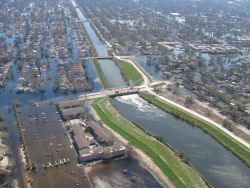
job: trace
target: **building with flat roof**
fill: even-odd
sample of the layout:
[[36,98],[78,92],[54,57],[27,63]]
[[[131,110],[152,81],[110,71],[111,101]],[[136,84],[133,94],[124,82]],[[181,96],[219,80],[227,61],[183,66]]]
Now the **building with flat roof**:
[[77,135],[73,137],[75,145],[79,152],[80,151],[84,149],[88,149],[90,145],[90,141],[86,139],[84,135]]
[[111,135],[105,131],[103,127],[102,127],[95,121],[88,121],[86,122],[86,126],[89,130],[90,128],[91,133],[93,134],[100,144],[104,144],[109,146],[112,145],[113,145],[113,139]]
[[67,101],[62,101],[57,104],[57,106],[61,115],[64,120],[70,120],[79,118],[83,118],[84,116],[84,109],[81,105],[79,101],[80,100],[65,100]]
[[85,134],[85,128],[79,125],[75,125],[70,129],[72,129],[72,133],[75,147],[77,148],[77,151],[79,151],[83,149],[88,149],[91,143],[90,141],[86,139]]
[[61,114],[64,120],[69,120],[73,119],[82,118],[84,117],[84,111],[83,107],[74,107],[76,108],[63,109],[61,112]]
[[92,149],[83,150],[79,152],[79,162],[90,162],[100,160],[107,160],[118,157],[121,157],[125,155],[127,150],[125,149],[127,148],[121,145],[117,144],[115,145],[104,147],[99,146]]
[[64,100],[66,101],[62,101],[57,104],[57,105],[60,110],[65,109],[71,108],[80,107],[81,105],[79,100]]

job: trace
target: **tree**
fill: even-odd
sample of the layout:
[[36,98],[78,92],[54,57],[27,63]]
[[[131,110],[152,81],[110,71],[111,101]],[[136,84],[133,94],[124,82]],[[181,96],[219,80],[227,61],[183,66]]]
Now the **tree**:
[[33,171],[36,169],[36,165],[33,163],[31,163],[30,170]]
[[178,154],[180,159],[185,163],[188,164],[188,159],[187,158],[183,152],[181,152]]
[[3,120],[3,115],[4,114],[0,113],[0,122],[4,121]]
[[231,121],[227,118],[227,120],[226,118],[223,122],[223,127],[229,130],[229,131],[233,131],[233,126]]
[[185,106],[190,107],[192,104],[193,106],[194,101],[192,97],[188,96],[187,98],[186,96],[185,105]]
[[212,111],[209,109],[207,109],[207,113],[206,111],[207,116],[211,116],[212,115]]

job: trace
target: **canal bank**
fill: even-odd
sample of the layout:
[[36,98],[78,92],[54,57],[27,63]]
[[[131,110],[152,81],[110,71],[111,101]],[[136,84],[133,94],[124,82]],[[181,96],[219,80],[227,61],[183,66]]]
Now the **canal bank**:
[[135,68],[133,64],[128,61],[116,58],[113,59],[117,66],[118,66],[122,73],[123,78],[125,79],[130,86],[138,86],[142,84],[144,80],[143,81],[143,77],[139,71]]
[[[177,187],[206,187],[206,184],[202,180],[198,174],[187,164],[182,161],[178,156],[178,155],[165,145],[137,127],[130,122],[124,118],[117,112],[108,99],[103,98],[95,100],[92,105],[98,115],[104,123],[119,134],[124,138],[131,144],[136,147],[140,150],[145,153],[139,160],[142,160],[150,158],[147,162],[151,161],[150,163],[152,168],[152,164],[156,164],[159,168],[153,167],[153,169],[159,169],[152,172],[159,175],[159,174],[164,173],[159,177],[164,180],[164,176],[169,178],[170,181]],[[165,182],[170,186],[169,181]],[[146,153],[148,157],[144,157]]]
[[246,147],[235,140],[228,135],[211,124],[203,120],[199,119],[199,118],[168,103],[147,92],[144,92],[139,94],[141,98],[145,99],[146,100],[161,109],[188,123],[193,125],[196,126],[201,129],[206,133],[207,133],[235,155],[247,165],[250,166],[250,150]]
[[109,88],[109,84],[106,79],[102,70],[100,64],[99,64],[97,59],[94,59],[93,62],[97,73],[99,78],[100,79],[102,83],[104,88],[106,89]]
[[130,95],[113,98],[112,102],[119,113],[131,122],[134,122],[139,125],[144,129],[158,136],[167,141],[168,144],[176,150],[184,154],[192,165],[208,182],[212,187],[248,187],[250,172],[249,168],[241,161],[230,152],[227,150],[210,136],[198,128],[181,120],[176,118],[172,115],[167,113],[136,95]]
[[[222,171],[219,172],[222,173]],[[86,19],[85,20],[86,22]],[[102,66],[102,68],[103,68],[103,67]],[[218,144],[218,143],[217,142],[217,144]],[[231,156],[230,155],[230,157],[231,157]],[[237,165],[236,164],[236,166],[237,166]]]
[[[127,87],[127,84],[123,77],[122,78],[121,72],[117,65],[111,60],[107,59],[102,59],[104,60],[98,60],[97,64],[98,63],[102,70],[104,77],[102,77],[102,79],[106,78],[106,81],[103,81],[103,83],[107,82],[110,88],[118,88]],[[71,2],[76,11],[76,12],[84,27],[86,32],[87,32],[89,39],[91,43],[95,49],[96,52],[99,57],[109,57],[108,49],[106,44],[100,39],[88,20],[84,15],[81,9],[79,8],[74,0],[71,0]]]

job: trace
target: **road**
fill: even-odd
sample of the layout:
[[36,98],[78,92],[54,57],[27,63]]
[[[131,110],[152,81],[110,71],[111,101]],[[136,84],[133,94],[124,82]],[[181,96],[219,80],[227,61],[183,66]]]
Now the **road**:
[[210,119],[198,113],[183,106],[162,96],[159,95],[152,90],[148,90],[150,93],[156,96],[162,100],[175,106],[195,116],[201,119],[210,123],[223,131],[234,139],[236,140],[245,146],[249,149],[250,149],[250,144],[249,144],[245,141],[231,132],[226,129],[221,125]]

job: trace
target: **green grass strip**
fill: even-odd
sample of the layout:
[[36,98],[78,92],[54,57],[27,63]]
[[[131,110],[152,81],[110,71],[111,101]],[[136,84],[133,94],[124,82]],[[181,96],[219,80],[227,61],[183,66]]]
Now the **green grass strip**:
[[114,59],[114,61],[120,69],[122,73],[123,76],[127,82],[130,80],[133,82],[134,86],[138,86],[142,84],[143,82],[143,78],[139,71],[131,64],[128,62],[124,60]]
[[188,187],[192,188],[197,187],[197,188],[206,187],[205,183],[195,170],[191,168],[188,164],[184,163],[179,157],[177,153],[173,152],[172,150],[162,143],[146,133],[135,125],[130,122],[118,113],[114,107],[111,103],[109,99],[97,99],[91,104],[103,122],[115,131],[125,138],[133,145],[141,150],[153,160],[153,161],[169,179],[176,187]]
[[100,65],[101,64],[99,64],[97,59],[94,59],[93,62],[99,78],[100,78],[101,81],[105,89],[109,88],[109,85],[107,81]]
[[147,92],[143,92],[139,94],[142,98],[153,104],[163,110],[171,114],[180,119],[185,121],[190,124],[202,129],[204,132],[209,134],[210,135],[227,149],[233,153],[235,155],[247,165],[250,166],[250,150],[242,144],[237,141],[223,131],[218,128],[212,124],[198,117],[171,104],[166,102],[151,94]]

